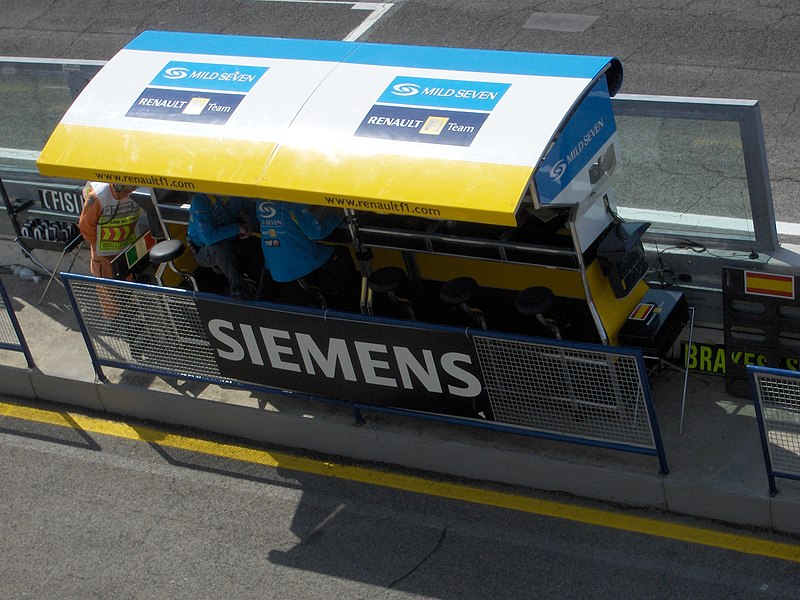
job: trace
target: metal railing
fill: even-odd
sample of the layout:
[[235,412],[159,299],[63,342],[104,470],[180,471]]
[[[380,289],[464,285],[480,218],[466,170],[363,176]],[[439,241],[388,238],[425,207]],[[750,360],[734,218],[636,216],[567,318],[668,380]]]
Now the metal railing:
[[35,364],[13,308],[10,298],[1,280],[0,283],[0,349],[22,352],[30,369],[35,368]]
[[778,492],[775,480],[778,477],[800,480],[800,372],[749,365],[748,369],[751,380],[753,398],[768,478],[770,494],[774,495]]
[[641,353],[637,350],[574,343],[342,313],[258,303],[239,304],[215,295],[63,273],[62,277],[99,380],[106,382],[103,366],[199,380],[227,387],[304,397],[351,407],[359,420],[361,409],[409,416],[655,456],[664,474],[668,469]]

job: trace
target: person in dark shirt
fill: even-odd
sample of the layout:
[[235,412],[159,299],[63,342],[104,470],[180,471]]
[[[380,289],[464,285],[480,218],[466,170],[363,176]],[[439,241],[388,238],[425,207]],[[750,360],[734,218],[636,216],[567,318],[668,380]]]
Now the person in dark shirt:
[[228,282],[229,294],[232,298],[247,300],[254,299],[256,294],[255,286],[247,282],[245,275],[255,281],[259,280],[263,266],[263,257],[256,237],[251,237],[257,222],[255,215],[255,201],[247,198],[220,196],[197,193],[191,199],[187,236],[189,243],[193,250],[198,265],[209,268],[224,275]]

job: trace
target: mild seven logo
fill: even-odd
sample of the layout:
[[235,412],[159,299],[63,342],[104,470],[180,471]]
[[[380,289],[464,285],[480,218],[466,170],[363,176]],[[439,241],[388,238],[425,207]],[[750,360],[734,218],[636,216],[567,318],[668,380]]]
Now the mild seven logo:
[[490,82],[467,81],[410,77],[396,77],[377,100],[378,103],[471,110],[491,112],[509,88],[510,84]]
[[408,83],[402,82],[404,83],[398,83],[392,86],[392,93],[396,96],[404,97],[416,95],[420,92],[420,86],[416,84]]
[[561,177],[563,176],[566,171],[567,167],[566,163],[562,160],[560,160],[555,164],[554,164],[550,170],[550,177],[556,182],[560,182]]
[[160,71],[152,81],[150,85],[166,87],[174,87],[242,93],[248,93],[255,84],[268,69],[268,67],[171,61]]
[[166,79],[175,80],[182,79],[188,77],[190,72],[187,68],[183,67],[170,67],[163,70],[163,75]]

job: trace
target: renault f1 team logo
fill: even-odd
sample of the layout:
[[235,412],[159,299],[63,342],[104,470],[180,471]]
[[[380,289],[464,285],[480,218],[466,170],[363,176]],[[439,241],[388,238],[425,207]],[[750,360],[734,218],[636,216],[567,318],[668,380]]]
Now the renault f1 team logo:
[[429,116],[420,128],[420,134],[425,135],[440,135],[449,121],[450,118],[438,116]]
[[460,146],[470,146],[489,115],[512,84],[501,83],[409,77],[396,77],[383,92],[356,130],[355,136]]
[[355,136],[458,146],[469,146],[488,117],[488,113],[460,111],[448,111],[440,109],[376,105],[371,109],[355,132]]
[[211,63],[201,63],[177,61],[171,61],[155,76],[150,85],[158,86],[210,90],[239,93],[248,93],[268,69],[268,67],[244,65],[235,65]]
[[191,122],[222,125],[226,123],[245,96],[241,94],[230,94],[218,92],[155,88],[146,88],[125,115],[131,117],[173,121]]
[[396,77],[378,99],[378,103],[396,104],[469,110],[492,111],[509,88],[510,84],[503,83],[425,78],[407,77]]

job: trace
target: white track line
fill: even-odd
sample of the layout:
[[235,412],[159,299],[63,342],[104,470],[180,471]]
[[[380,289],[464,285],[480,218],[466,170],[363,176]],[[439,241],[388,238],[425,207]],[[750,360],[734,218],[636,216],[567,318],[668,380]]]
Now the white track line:
[[327,4],[350,5],[353,10],[366,10],[371,12],[360,25],[343,38],[343,41],[354,41],[358,39],[376,23],[393,5],[393,3],[353,2],[338,0],[329,1],[325,0],[253,0],[261,2],[296,3],[317,4]]

